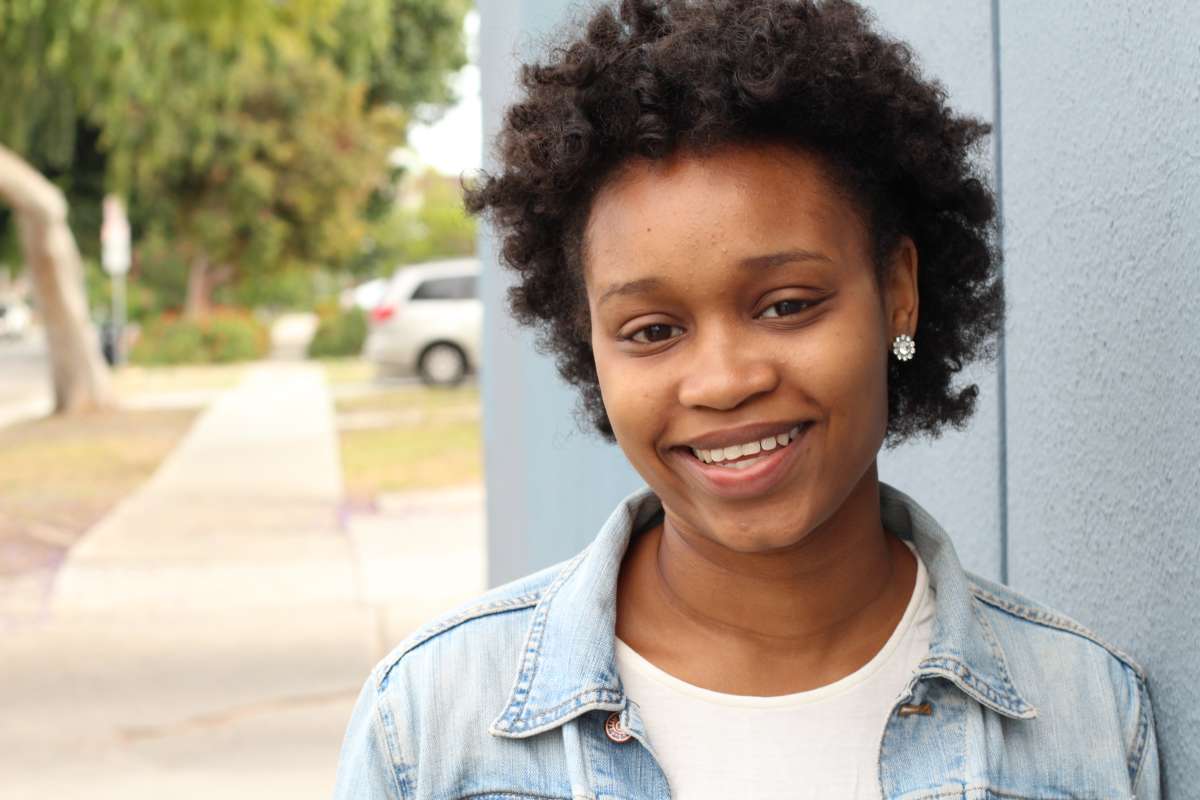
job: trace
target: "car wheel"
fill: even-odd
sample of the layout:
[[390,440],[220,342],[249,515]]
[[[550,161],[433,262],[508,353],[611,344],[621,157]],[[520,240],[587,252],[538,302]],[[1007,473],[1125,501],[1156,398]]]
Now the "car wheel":
[[467,369],[466,357],[460,348],[450,343],[440,342],[431,345],[423,351],[418,363],[418,372],[423,383],[429,386],[455,386],[462,382],[466,375]]

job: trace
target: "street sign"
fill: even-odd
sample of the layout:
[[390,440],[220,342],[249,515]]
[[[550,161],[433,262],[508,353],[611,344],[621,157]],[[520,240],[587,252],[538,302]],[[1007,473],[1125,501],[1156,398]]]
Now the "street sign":
[[103,216],[101,230],[101,263],[106,272],[112,275],[125,275],[130,267],[131,257],[130,225],[119,197],[112,195],[106,195],[102,204]]

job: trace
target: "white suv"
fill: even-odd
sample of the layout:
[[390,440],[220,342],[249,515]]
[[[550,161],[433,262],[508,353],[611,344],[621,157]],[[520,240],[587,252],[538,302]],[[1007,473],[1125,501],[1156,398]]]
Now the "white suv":
[[370,329],[364,351],[367,358],[385,368],[406,373],[416,372],[425,384],[445,386],[457,385],[478,366],[483,306],[478,298],[477,283],[480,268],[478,259],[470,258],[426,263],[400,267],[391,278],[378,304],[370,313]]

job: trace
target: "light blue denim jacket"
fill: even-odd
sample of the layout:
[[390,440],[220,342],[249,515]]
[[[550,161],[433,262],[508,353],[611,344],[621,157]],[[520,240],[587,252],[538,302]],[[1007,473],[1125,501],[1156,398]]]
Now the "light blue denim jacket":
[[[364,686],[347,731],[338,772],[337,799],[419,798],[425,800],[564,798],[669,798],[670,792],[634,703],[626,698],[613,660],[617,573],[631,535],[654,521],[662,506],[649,489],[641,489],[616,509],[595,540],[578,557],[497,589],[411,635],[377,666]],[[913,543],[925,562],[937,602],[930,650],[895,703],[879,742],[879,779],[882,797],[899,799],[1154,800],[1160,797],[1156,737],[1144,673],[1132,660],[1072,620],[1036,604],[1009,589],[964,572],[946,533],[914,500],[886,484],[880,485],[884,527]],[[617,743],[605,731],[612,715],[617,729]]]

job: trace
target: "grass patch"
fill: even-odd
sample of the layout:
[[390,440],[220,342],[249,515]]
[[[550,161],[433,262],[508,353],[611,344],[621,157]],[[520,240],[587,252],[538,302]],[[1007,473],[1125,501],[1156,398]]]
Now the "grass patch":
[[245,374],[247,367],[243,364],[160,366],[142,366],[125,364],[113,372],[114,387],[122,397],[138,394],[152,394],[170,392],[216,390],[231,388],[237,385]]
[[366,395],[340,400],[336,403],[344,481],[350,497],[364,499],[380,493],[449,486],[480,481],[482,473],[478,389],[475,385],[442,390],[413,386],[381,390]]
[[197,412],[193,410],[124,410],[71,416],[51,417],[0,428],[0,574],[10,574],[34,567],[65,550],[127,495],[149,477],[190,426]]
[[429,388],[418,385],[379,389],[363,395],[339,399],[336,403],[338,414],[351,414],[363,412],[384,412],[421,414],[431,419],[449,415],[461,417],[463,411],[479,412],[479,391],[477,385],[469,384],[452,388]]
[[375,382],[377,375],[377,368],[371,361],[358,357],[346,357],[344,358],[324,358],[314,359],[324,368],[327,382],[332,386],[360,384],[369,384]]

